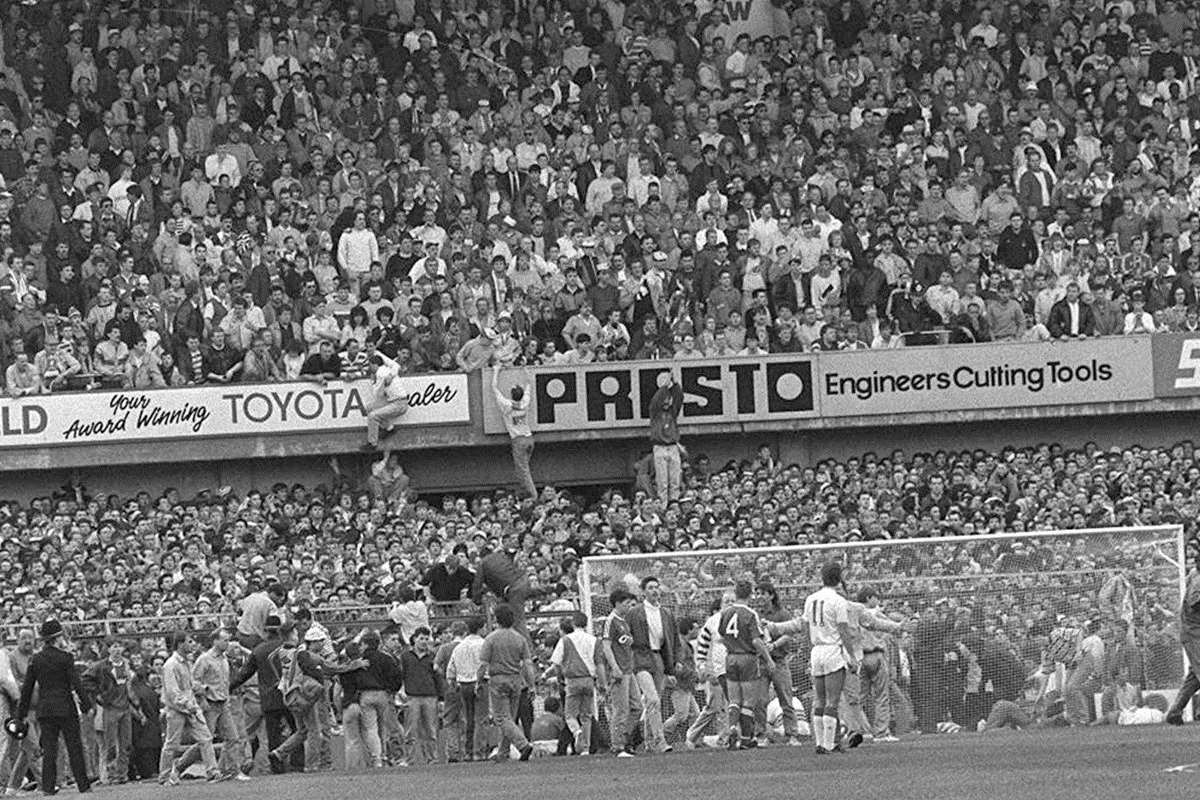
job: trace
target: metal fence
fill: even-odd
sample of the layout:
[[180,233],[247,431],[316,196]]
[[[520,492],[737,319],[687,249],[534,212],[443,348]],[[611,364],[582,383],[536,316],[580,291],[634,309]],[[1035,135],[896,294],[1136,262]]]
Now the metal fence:
[[[75,640],[94,641],[115,638],[146,638],[165,637],[180,630],[202,635],[222,627],[232,630],[236,627],[238,616],[235,612],[209,612],[177,615],[102,618],[81,620],[60,619],[68,636]],[[335,634],[343,628],[383,627],[393,622],[389,614],[393,605],[368,605],[364,606],[311,608],[313,619],[328,628]],[[436,628],[483,613],[491,617],[492,605],[482,609],[468,602],[426,603],[429,613],[430,624]],[[570,611],[533,611],[527,615],[530,619],[551,622],[574,613]],[[12,641],[21,629],[38,627],[31,623],[6,623],[1,626],[7,640]]]

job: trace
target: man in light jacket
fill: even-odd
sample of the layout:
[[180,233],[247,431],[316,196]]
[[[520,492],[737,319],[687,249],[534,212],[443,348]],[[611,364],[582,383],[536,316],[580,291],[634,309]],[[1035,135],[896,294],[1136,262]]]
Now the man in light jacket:
[[360,211],[355,214],[353,227],[343,232],[338,241],[338,262],[346,274],[354,301],[361,299],[360,286],[364,276],[370,271],[372,263],[380,260],[379,246],[375,234],[367,228],[365,212]]

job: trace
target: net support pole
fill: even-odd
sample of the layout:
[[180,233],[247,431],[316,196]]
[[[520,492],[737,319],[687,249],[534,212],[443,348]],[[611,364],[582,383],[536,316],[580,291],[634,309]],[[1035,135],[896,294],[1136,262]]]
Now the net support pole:
[[593,606],[591,598],[590,566],[587,559],[583,559],[578,573],[579,595],[583,609],[587,617],[589,631],[594,631]]
[[[1186,547],[1186,536],[1184,528],[1181,524],[1177,529],[1178,538],[1177,543],[1178,572],[1179,576],[1179,601],[1178,606],[1181,610],[1186,602],[1187,592],[1188,570]],[[1181,648],[1183,653],[1184,670],[1182,680],[1186,679],[1192,667],[1189,661],[1186,648]],[[1183,623],[1181,616],[1180,625]]]

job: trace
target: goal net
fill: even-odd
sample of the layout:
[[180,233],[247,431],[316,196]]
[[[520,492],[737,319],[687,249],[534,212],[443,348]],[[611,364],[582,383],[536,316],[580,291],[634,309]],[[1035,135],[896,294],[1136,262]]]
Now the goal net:
[[[735,580],[745,578],[775,587],[787,619],[799,613],[806,595],[818,588],[821,565],[834,560],[843,563],[848,595],[853,601],[869,586],[879,593],[879,610],[907,626],[898,634],[880,636],[891,733],[977,730],[1001,700],[1000,713],[989,723],[1052,725],[1106,718],[1114,723],[1161,719],[1186,673],[1176,625],[1186,567],[1184,532],[1180,525],[995,534],[745,549],[586,557],[579,576],[584,608],[596,627],[610,611],[609,592],[622,586],[640,593],[640,581],[649,575],[660,579],[664,605],[677,617],[703,622]],[[809,710],[808,636],[799,636],[789,648],[787,663],[795,693]],[[864,710],[874,724],[873,700],[867,695]],[[760,613],[766,611],[765,594],[757,594]]]

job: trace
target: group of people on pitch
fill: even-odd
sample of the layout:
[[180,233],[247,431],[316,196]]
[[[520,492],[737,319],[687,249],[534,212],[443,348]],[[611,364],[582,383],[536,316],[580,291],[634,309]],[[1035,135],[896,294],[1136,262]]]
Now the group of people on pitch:
[[[689,750],[711,741],[733,749],[751,748],[773,741],[801,745],[803,708],[795,701],[793,682],[785,659],[796,637],[807,635],[813,694],[811,729],[818,755],[842,751],[839,716],[845,721],[845,746],[856,747],[874,732],[877,741],[895,740],[888,731],[890,678],[878,637],[899,633],[905,624],[879,611],[877,592],[865,588],[854,600],[845,596],[841,564],[832,561],[821,568],[822,587],[807,598],[801,616],[791,617],[781,609],[775,588],[743,579],[725,591],[697,632],[691,620],[677,620],[662,604],[658,579],[649,576],[641,582],[642,599],[623,586],[609,593],[613,612],[604,620],[600,648],[613,750],[621,757],[633,757],[640,735],[648,752],[671,752],[664,734],[690,721],[682,741]],[[864,690],[873,700],[875,722],[868,721],[863,710]],[[670,689],[672,715],[664,721],[661,707],[665,689]],[[706,701],[702,710],[694,697],[701,686]],[[705,737],[715,723],[716,737]],[[644,735],[637,723],[645,721]]]

